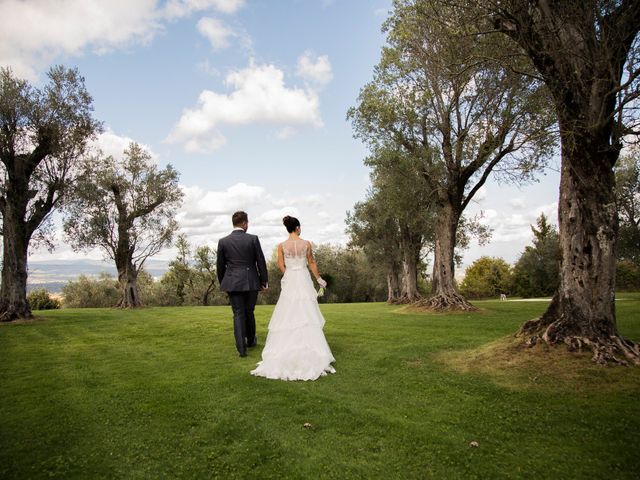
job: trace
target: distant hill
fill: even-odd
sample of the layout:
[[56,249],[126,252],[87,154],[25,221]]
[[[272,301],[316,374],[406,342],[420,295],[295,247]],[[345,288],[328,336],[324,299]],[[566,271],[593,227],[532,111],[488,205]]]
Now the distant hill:
[[[107,272],[115,277],[117,274],[116,267],[109,263],[95,260],[85,259],[72,260],[30,261],[29,266],[27,290],[30,291],[37,288],[44,288],[51,292],[60,293],[63,287],[68,281],[77,279],[81,275],[96,276],[103,272]],[[153,276],[157,278],[162,276],[166,271],[168,267],[168,261],[150,259],[145,262],[145,270]]]

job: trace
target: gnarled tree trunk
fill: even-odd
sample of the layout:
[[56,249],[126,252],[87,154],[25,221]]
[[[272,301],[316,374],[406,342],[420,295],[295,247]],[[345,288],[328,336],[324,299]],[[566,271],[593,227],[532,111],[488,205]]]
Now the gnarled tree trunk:
[[2,282],[0,289],[0,321],[5,322],[11,321],[21,318],[31,318],[32,314],[26,296],[28,244],[32,234],[30,226],[25,220],[29,198],[28,181],[24,172],[15,171],[10,173],[12,182],[7,189],[6,196],[1,202],[3,225],[3,249]]
[[20,212],[20,206],[7,202],[4,209],[3,222],[3,250],[2,281],[0,289],[0,321],[5,322],[11,321],[21,318],[31,318],[32,314],[26,297],[28,237],[27,228],[24,221],[24,211]]
[[615,265],[614,250],[617,231],[617,216],[614,199],[614,168],[627,130],[625,111],[637,98],[638,90],[632,81],[640,72],[634,64],[631,73],[624,68],[640,29],[640,11],[637,1],[625,2],[566,1],[562,2],[527,2],[523,0],[494,11],[494,24],[521,46],[543,78],[555,102],[562,146],[562,163],[559,208],[559,221],[561,256],[560,286],[550,305],[541,318],[526,322],[517,333],[531,346],[541,340],[551,344],[564,343],[575,349],[589,348],[593,353],[593,360],[599,363],[631,363],[640,365],[640,348],[634,343],[621,337],[617,329],[615,311]]
[[614,193],[615,178],[612,169],[612,151],[608,141],[596,143],[592,137],[575,135],[579,127],[570,124],[567,130],[573,134],[562,137],[562,167],[560,188],[559,215],[560,242],[562,258],[559,289],[545,313],[540,318],[526,322],[517,333],[531,346],[541,340],[551,344],[564,343],[574,349],[589,348],[594,352],[593,359],[599,363],[640,363],[640,350],[638,345],[621,337],[617,329],[615,310],[615,244],[617,221]]
[[461,213],[457,211],[450,205],[445,205],[441,209],[436,226],[434,256],[434,263],[432,277],[432,296],[420,302],[416,306],[437,311],[461,310],[466,311],[476,310],[477,309],[456,291],[454,280],[455,276],[455,257],[456,235]]
[[[115,307],[124,308],[132,308],[143,306],[138,293],[137,282],[138,269],[133,262],[133,256],[135,248],[131,246],[129,231],[130,226],[126,219],[122,218],[118,226],[119,235],[115,257],[115,261],[118,272],[118,278],[121,289],[121,298]],[[120,217],[124,217],[123,213]]]
[[118,265],[118,277],[122,293],[121,298],[116,306],[122,308],[128,308],[141,307],[142,303],[139,296],[137,284],[137,275],[138,273],[135,267],[131,262],[127,262],[122,270]]

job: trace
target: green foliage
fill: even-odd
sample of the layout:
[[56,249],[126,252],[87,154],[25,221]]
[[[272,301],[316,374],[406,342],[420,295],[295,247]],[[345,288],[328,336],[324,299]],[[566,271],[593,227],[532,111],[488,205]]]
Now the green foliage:
[[640,291],[640,266],[629,260],[619,260],[616,264],[616,291]]
[[59,300],[51,295],[45,288],[41,288],[31,291],[27,296],[27,300],[31,309],[34,310],[43,310],[58,309],[62,306]]
[[[86,152],[89,143],[101,129],[101,124],[93,118],[93,101],[78,70],[57,65],[51,68],[47,74],[47,83],[38,88],[25,80],[16,78],[10,68],[0,67],[0,161],[0,218],[4,221],[25,222],[18,230],[26,234],[26,243],[33,239],[36,244],[41,243],[52,249],[51,236],[54,230],[49,213],[60,205],[74,178],[75,167]],[[18,211],[25,210],[19,206],[30,204],[22,218],[1,217],[7,203]]]
[[216,270],[217,251],[209,246],[197,246],[192,256],[191,247],[185,235],[181,233],[176,240],[176,247],[178,251],[177,257],[169,263],[169,268],[156,287],[157,292],[155,305],[199,305],[222,304],[227,304],[226,294],[216,290],[217,277]]
[[[269,280],[269,289],[265,292],[261,293],[258,298],[258,302],[265,304],[275,304],[279,297],[281,290],[280,285],[283,274],[281,272],[277,264],[277,248],[274,249],[270,258],[267,263],[267,267]],[[321,275],[324,277],[323,265],[319,265]]]
[[[324,296],[319,298],[319,303],[338,303],[384,301],[387,297],[387,290],[385,274],[379,265],[372,264],[368,259],[363,250],[358,248],[348,248],[326,244],[314,246],[314,254],[321,276],[327,281],[328,285]],[[269,291],[260,295],[259,299],[262,303],[273,304],[277,301],[280,291],[280,282],[282,275],[277,266],[275,250],[268,264],[269,280]]]
[[[475,372],[460,372],[437,360],[439,354],[477,348],[512,334],[524,321],[541,315],[546,302],[477,302],[482,312],[471,314],[422,315],[396,312],[397,307],[382,304],[322,305],[327,340],[337,359],[337,373],[312,382],[282,382],[253,377],[248,373],[259,359],[273,306],[256,307],[259,345],[243,360],[236,355],[229,307],[122,310],[57,310],[38,314],[47,321],[2,326],[0,338],[0,373],[3,401],[0,405],[0,478],[127,478],[384,479],[635,478],[640,470],[637,433],[640,429],[640,369],[590,367],[588,357],[571,382],[562,382],[542,371],[523,372],[519,378],[513,368],[506,368],[498,378]],[[640,340],[640,296],[627,295],[617,306],[618,325],[624,337]],[[470,441],[478,441],[479,448],[469,448]]]
[[[448,266],[450,256],[460,259],[459,250],[467,246],[472,235],[485,243],[491,231],[474,218],[463,218],[464,211],[491,175],[517,182],[530,181],[554,152],[555,140],[551,127],[556,120],[543,83],[533,77],[515,73],[528,70],[529,64],[522,61],[522,55],[513,54],[508,64],[494,60],[495,50],[512,50],[503,36],[478,31],[477,22],[470,21],[468,9],[455,3],[432,0],[396,0],[392,14],[383,27],[388,37],[372,80],[361,89],[357,105],[348,111],[355,135],[367,145],[372,153],[365,163],[373,167],[374,188],[383,191],[385,199],[381,202],[397,220],[401,240],[398,247],[404,260],[420,257],[424,248],[433,250],[434,236],[438,236],[439,248],[435,251],[434,276],[446,276],[447,280],[438,283],[449,285],[453,282],[453,269],[436,268],[439,261]],[[386,258],[372,234],[380,228],[367,228],[364,207],[357,205],[350,220],[353,242]],[[374,190],[366,202],[375,202],[378,192]],[[415,238],[402,235],[403,231],[423,235]],[[389,213],[375,217],[382,225]]]
[[87,159],[81,166],[81,172],[76,182],[72,201],[68,202],[64,228],[66,237],[75,250],[85,250],[98,247],[115,262],[120,275],[132,268],[137,272],[147,259],[169,245],[178,226],[174,218],[176,211],[182,200],[183,193],[178,184],[179,174],[170,164],[160,170],[147,150],[133,141],[119,159],[98,156]]
[[316,246],[314,252],[315,258],[318,264],[321,274],[327,277],[328,285],[324,297],[320,298],[320,302],[331,303],[369,302],[386,300],[387,292],[385,275],[379,265],[370,262],[362,249],[341,247],[327,244]]
[[112,307],[116,305],[120,296],[120,291],[118,282],[114,277],[107,273],[102,273],[97,278],[81,275],[77,280],[68,282],[63,288],[63,304],[65,308],[83,308]]
[[466,297],[474,299],[496,297],[503,293],[508,293],[511,282],[511,268],[509,264],[502,259],[483,256],[477,260],[470,266],[466,270],[464,278],[460,286],[460,290]]
[[549,224],[545,215],[541,214],[537,221],[537,228],[532,224],[531,228],[534,235],[533,246],[527,246],[514,266],[512,278],[512,293],[525,298],[549,296],[553,295],[559,286],[559,267],[561,256],[559,241],[559,236],[555,228]]
[[619,224],[616,255],[618,259],[629,261],[640,267],[640,149],[636,145],[627,155],[621,156],[615,169],[616,183],[616,201],[618,210]]

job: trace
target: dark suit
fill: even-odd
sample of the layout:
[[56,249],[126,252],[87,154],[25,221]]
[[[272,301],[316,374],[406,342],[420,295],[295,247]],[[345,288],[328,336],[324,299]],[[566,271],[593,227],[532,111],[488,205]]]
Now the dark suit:
[[228,293],[234,316],[234,332],[236,347],[241,355],[246,353],[245,338],[251,344],[255,344],[255,320],[254,311],[258,293],[261,288],[267,286],[268,276],[265,259],[257,236],[246,233],[242,230],[235,230],[229,235],[219,240],[217,254],[217,274],[221,289]]

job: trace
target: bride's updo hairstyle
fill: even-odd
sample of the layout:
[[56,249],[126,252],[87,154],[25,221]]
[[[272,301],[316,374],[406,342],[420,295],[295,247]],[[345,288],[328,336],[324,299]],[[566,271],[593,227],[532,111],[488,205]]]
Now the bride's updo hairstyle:
[[283,223],[287,230],[287,232],[291,233],[295,231],[297,227],[300,227],[300,223],[298,219],[294,217],[289,216],[285,216],[283,219]]

